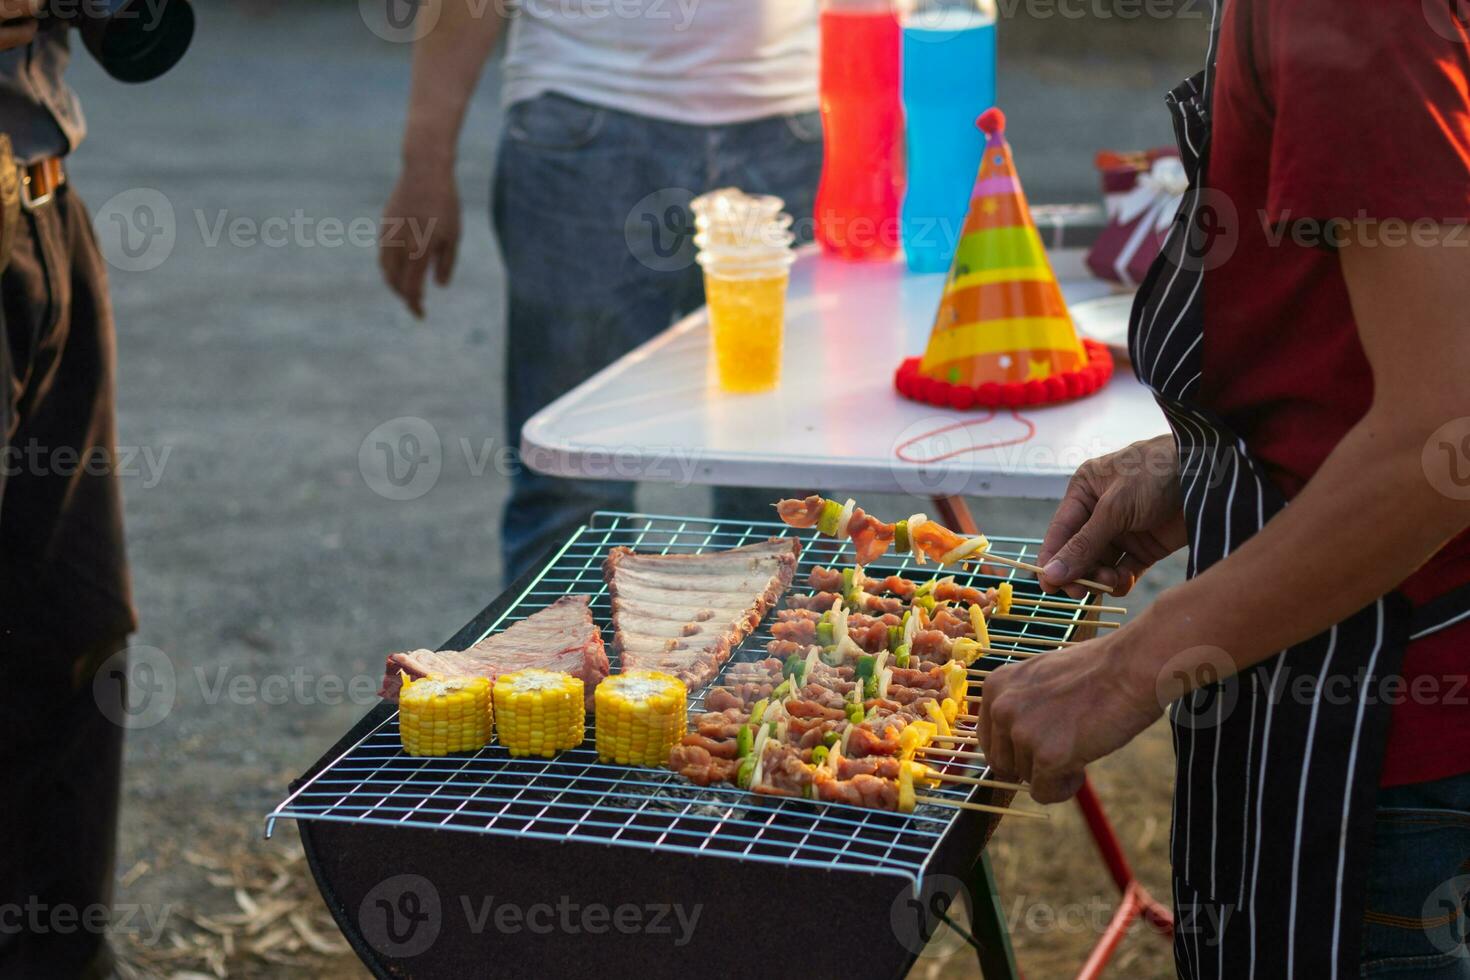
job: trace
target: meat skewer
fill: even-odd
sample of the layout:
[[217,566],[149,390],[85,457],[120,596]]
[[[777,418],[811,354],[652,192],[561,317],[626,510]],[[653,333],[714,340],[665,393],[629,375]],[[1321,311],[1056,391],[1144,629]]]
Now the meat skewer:
[[[693,718],[693,728],[671,752],[669,767],[697,784],[728,783],[762,794],[788,795],[907,811],[920,801],[958,807],[958,801],[918,796],[911,784],[916,773],[929,782],[987,786],[1018,792],[1022,785],[947,772],[912,761],[939,735],[949,737],[967,702],[970,679],[965,664],[985,652],[972,624],[947,608],[904,610],[902,601],[860,604],[864,612],[850,611],[836,593],[780,610],[765,661],[733,665],[724,674],[725,683],[706,692],[705,712]],[[984,636],[983,603],[994,598],[971,589],[972,611]],[[991,811],[1017,812],[975,804]]]
[[786,747],[766,741],[758,751],[751,781],[751,791],[760,794],[813,799],[910,812],[920,803],[1047,819],[1049,815],[1043,812],[993,806],[924,795],[916,792],[916,784],[936,781],[932,770],[918,763],[898,761],[886,766],[847,768],[840,754],[829,755],[821,765],[810,764]]
[[[840,540],[852,539],[858,564],[865,565],[883,556],[891,545],[901,552],[910,551],[922,561],[925,556],[942,565],[979,559],[1042,575],[1041,566],[990,552],[989,541],[982,535],[966,538],[919,514],[889,525],[866,513],[850,499],[843,504],[814,495],[800,500],[786,499],[775,504],[779,518],[790,527],[817,528],[819,532]],[[1080,579],[1075,583],[1105,594],[1111,594],[1111,588],[1096,581]]]

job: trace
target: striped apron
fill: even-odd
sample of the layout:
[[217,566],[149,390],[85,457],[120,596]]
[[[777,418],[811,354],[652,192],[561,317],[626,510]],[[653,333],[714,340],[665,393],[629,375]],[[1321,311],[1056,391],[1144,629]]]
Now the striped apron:
[[[1414,611],[1399,594],[1387,595],[1329,630],[1225,681],[1204,685],[1172,706],[1170,713],[1177,763],[1171,847],[1177,971],[1187,978],[1356,977],[1374,809],[1390,710],[1381,681],[1399,674],[1407,642],[1470,616],[1470,595],[1462,591]],[[1188,575],[1198,574],[1239,546],[1287,504],[1239,437],[1198,402],[1201,369],[1204,275],[1211,262],[1210,242],[1225,229],[1205,177],[1210,138],[1210,109],[1221,6],[1216,4],[1207,69],[1184,82],[1165,97],[1190,183],[1163,251],[1141,286],[1130,319],[1130,352],[1137,376],[1155,392],[1176,440],[1190,543]]]

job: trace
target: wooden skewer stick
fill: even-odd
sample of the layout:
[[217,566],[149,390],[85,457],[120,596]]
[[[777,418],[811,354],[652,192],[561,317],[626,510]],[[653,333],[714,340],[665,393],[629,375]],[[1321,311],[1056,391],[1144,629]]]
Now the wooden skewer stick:
[[925,776],[945,782],[1001,789],[1022,793],[1029,795],[1029,785],[986,778],[964,776],[931,769]]
[[[995,562],[1040,575],[1045,571],[1041,566],[1000,555],[989,551],[981,552],[981,562]],[[1081,585],[1104,594],[1111,594],[1111,588],[1095,581],[1083,579],[1075,579],[1072,584]]]
[[993,654],[1024,658],[1035,656],[1046,651],[1041,651],[1009,647],[992,646],[983,649],[982,655],[988,655]]
[[936,753],[958,759],[967,759],[983,763],[986,761],[983,754],[956,749],[944,748],[930,745],[926,745],[919,750],[925,754]]
[[978,722],[978,716],[970,714],[960,714],[956,716],[956,721],[964,721],[972,723]]
[[959,801],[924,795],[915,795],[915,802],[964,809],[978,812],[993,813],[1008,816],[1017,816],[1032,819],[1049,819],[1049,814],[1041,811],[1023,810],[1007,807],[1001,807],[964,801]]
[[967,737],[935,735],[931,737],[931,743],[945,743],[937,747],[959,751],[967,748],[978,748],[978,741],[973,737]]
[[[1044,647],[1048,649],[1053,649],[1078,645],[1083,641],[1059,640],[1008,634],[999,634],[994,638],[1003,640],[1009,643],[1018,643]],[[1001,649],[997,647],[993,649]]]
[[1060,617],[1040,616],[1018,616],[1010,614],[993,614],[988,618],[993,621],[1014,621],[1032,623],[1066,625],[1089,625],[1097,628],[1110,629],[1116,629],[1120,627],[1121,623],[1110,621],[1079,621]]
[[1033,599],[1020,596],[1013,596],[1011,603],[1012,607],[1019,606],[1025,606],[1050,609],[1077,610],[1088,612],[1110,613],[1124,615],[1128,613],[1126,607],[1119,606],[1092,604],[1085,604],[1059,600]]

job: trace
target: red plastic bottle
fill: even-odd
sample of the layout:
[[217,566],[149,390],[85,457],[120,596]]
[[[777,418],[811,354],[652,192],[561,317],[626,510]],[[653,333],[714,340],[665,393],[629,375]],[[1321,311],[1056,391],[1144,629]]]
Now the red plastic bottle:
[[816,201],[816,238],[828,252],[848,259],[885,260],[894,257],[901,239],[899,214],[904,182],[901,70],[902,35],[899,20],[889,0],[824,0],[821,16],[822,52],[820,88],[825,143],[823,172]]

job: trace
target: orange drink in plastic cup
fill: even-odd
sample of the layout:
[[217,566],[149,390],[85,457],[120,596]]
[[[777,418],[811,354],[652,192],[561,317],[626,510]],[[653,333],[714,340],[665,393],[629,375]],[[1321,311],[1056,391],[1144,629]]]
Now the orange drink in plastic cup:
[[769,391],[779,384],[786,294],[794,255],[788,250],[714,249],[700,253],[699,262],[703,267],[715,362],[720,388],[733,394]]

